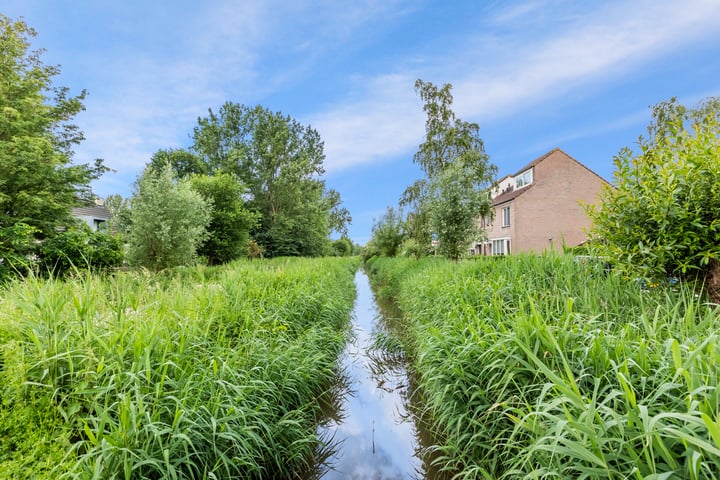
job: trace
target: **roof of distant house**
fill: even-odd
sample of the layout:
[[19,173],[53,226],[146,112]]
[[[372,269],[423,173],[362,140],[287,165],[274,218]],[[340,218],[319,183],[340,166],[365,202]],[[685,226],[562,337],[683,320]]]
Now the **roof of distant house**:
[[91,217],[99,219],[109,220],[112,216],[111,212],[104,206],[100,205],[93,206],[73,208],[71,212],[73,216],[80,217]]

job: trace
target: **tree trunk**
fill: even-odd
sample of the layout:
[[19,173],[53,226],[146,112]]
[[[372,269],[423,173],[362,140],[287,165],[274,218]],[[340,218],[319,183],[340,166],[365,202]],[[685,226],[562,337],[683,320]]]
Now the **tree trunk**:
[[720,304],[720,262],[713,260],[710,263],[705,279],[705,288],[707,289],[709,301],[716,304]]

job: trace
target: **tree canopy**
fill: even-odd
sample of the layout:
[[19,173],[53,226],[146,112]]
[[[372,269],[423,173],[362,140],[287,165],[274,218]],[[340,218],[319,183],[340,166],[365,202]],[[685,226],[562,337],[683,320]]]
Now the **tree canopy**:
[[247,207],[259,215],[258,223],[251,235],[268,256],[296,255],[307,256],[321,255],[326,251],[331,231],[343,232],[350,219],[349,212],[342,208],[339,193],[327,188],[320,178],[324,171],[323,163],[324,159],[323,144],[317,131],[291,118],[259,106],[251,107],[227,101],[217,113],[210,110],[208,116],[200,119],[193,133],[193,150],[205,163],[210,174],[226,173],[234,175],[247,189]]
[[197,155],[185,149],[161,149],[152,155],[149,165],[151,165],[157,170],[161,169],[166,164],[170,164],[175,173],[178,178],[185,178],[194,175],[203,175],[208,173],[208,165]]
[[436,233],[439,241],[438,252],[451,259],[458,259],[467,253],[470,242],[478,237],[478,217],[490,215],[491,209],[489,194],[487,189],[477,189],[472,169],[461,162],[455,162],[447,166],[431,183],[432,193],[428,201],[430,225],[432,231]]
[[477,218],[491,213],[488,192],[497,170],[490,162],[479,134],[478,124],[458,119],[452,109],[452,84],[446,84],[439,88],[433,84],[419,79],[415,84],[415,89],[424,103],[423,109],[426,114],[426,133],[424,142],[420,145],[413,159],[425,173],[425,178],[420,179],[406,189],[400,201],[401,205],[409,207],[407,231],[419,245],[428,245],[432,234],[436,234],[442,253],[450,258],[456,259],[463,255],[471,241],[480,235]]
[[53,86],[53,79],[61,72],[58,66],[45,65],[41,58],[42,50],[32,51],[30,43],[36,32],[20,20],[13,20],[0,14],[0,237],[3,241],[0,250],[0,257],[20,261],[37,250],[39,240],[52,238],[72,223],[71,208],[92,201],[91,182],[107,170],[100,159],[92,165],[77,165],[72,163],[73,147],[83,141],[83,133],[70,121],[82,109],[86,92],[73,96],[66,87]]
[[42,236],[53,235],[57,227],[70,218],[70,208],[93,198],[89,183],[107,170],[99,159],[93,166],[72,164],[73,146],[83,141],[83,133],[69,121],[82,109],[86,91],[72,97],[66,87],[52,87],[53,78],[59,74],[59,67],[44,65],[40,59],[42,51],[30,51],[30,39],[37,34],[22,21],[14,21],[0,14],[0,128],[0,228],[8,228],[20,222],[35,227]]
[[206,229],[211,219],[212,204],[192,188],[188,180],[178,180],[170,163],[157,170],[152,166],[147,167],[137,182],[134,194],[131,201],[128,257],[129,263],[158,270],[170,267],[192,264],[195,260],[198,248],[206,238]]
[[655,105],[647,137],[639,137],[639,153],[635,153],[629,148],[623,148],[615,158],[614,185],[604,188],[600,207],[587,209],[594,222],[592,237],[594,249],[628,274],[653,279],[665,279],[668,275],[701,279],[715,302],[720,300],[720,98],[709,98],[694,108],[686,108],[675,99]]
[[230,174],[223,173],[212,176],[202,175],[189,176],[190,186],[213,206],[209,224],[207,228],[207,237],[199,247],[197,253],[206,259],[208,264],[213,265],[226,263],[245,255],[250,231],[257,223],[257,215],[246,208],[243,201],[244,187]]
[[389,206],[382,217],[373,222],[372,231],[372,238],[366,247],[365,252],[365,257],[368,258],[374,255],[393,257],[397,255],[404,238],[403,230],[402,213]]

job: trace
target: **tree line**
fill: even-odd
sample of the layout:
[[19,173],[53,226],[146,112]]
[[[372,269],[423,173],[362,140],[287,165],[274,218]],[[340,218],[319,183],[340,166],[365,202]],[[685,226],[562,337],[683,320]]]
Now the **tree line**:
[[[292,256],[349,255],[357,248],[346,235],[351,218],[337,191],[327,188],[323,179],[323,142],[316,130],[276,111],[230,102],[198,119],[189,149],[161,149],[154,154],[135,183],[131,198],[110,195],[105,202],[114,215],[106,232],[94,232],[70,215],[73,207],[93,205],[96,199],[89,185],[109,169],[100,158],[91,165],[73,163],[73,150],[85,137],[71,119],[84,108],[85,90],[73,96],[67,88],[52,84],[61,69],[42,63],[42,50],[31,50],[31,41],[37,33],[24,22],[0,15],[0,277],[36,270],[60,273],[78,267],[106,268],[123,262],[158,269],[188,264],[200,259],[214,266],[244,256]],[[341,238],[331,242],[333,231]]]
[[[73,148],[83,140],[83,134],[71,119],[82,110],[86,90],[72,96],[67,88],[52,85],[60,67],[43,64],[40,52],[29,49],[35,31],[23,22],[0,15],[0,277],[37,269],[60,272],[77,266],[110,267],[124,261],[157,269],[194,262],[199,258],[210,264],[220,264],[239,257],[345,255],[358,251],[345,232],[351,218],[338,192],[325,187],[323,143],[317,131],[281,113],[262,107],[229,102],[199,118],[188,149],[162,149],[153,154],[136,183],[130,199],[114,195],[105,200],[113,215],[111,232],[94,233],[71,217],[71,207],[93,204],[92,182],[110,169],[99,158],[91,164],[73,164]],[[624,148],[615,158],[614,182],[602,194],[599,206],[587,210],[593,221],[588,251],[611,262],[624,274],[664,283],[668,278],[692,280],[720,300],[720,99],[710,97],[691,109],[672,99],[654,106],[647,136],[639,138],[638,149]],[[489,161],[477,124],[459,119],[452,110],[452,87],[418,80],[415,85],[426,114],[425,137],[413,158],[425,176],[406,188],[396,207],[388,207],[386,214],[375,222],[364,256],[405,254],[419,257],[433,252],[457,260],[465,255],[471,242],[484,238],[477,219],[493,215],[489,193],[498,168]],[[341,234],[340,240],[329,241],[332,231]]]

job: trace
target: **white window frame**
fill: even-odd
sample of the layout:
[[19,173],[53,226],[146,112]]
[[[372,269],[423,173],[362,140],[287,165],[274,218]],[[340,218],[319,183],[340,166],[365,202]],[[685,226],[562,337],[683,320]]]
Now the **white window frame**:
[[492,247],[491,250],[491,254],[494,256],[502,256],[510,254],[510,238],[506,237],[495,239],[491,240]]
[[515,177],[515,184],[516,188],[520,188],[525,186],[531,184],[533,179],[532,168],[523,172]]
[[511,206],[501,207],[501,226],[504,227],[509,227],[511,226],[510,207]]

